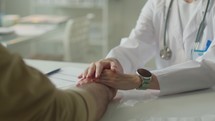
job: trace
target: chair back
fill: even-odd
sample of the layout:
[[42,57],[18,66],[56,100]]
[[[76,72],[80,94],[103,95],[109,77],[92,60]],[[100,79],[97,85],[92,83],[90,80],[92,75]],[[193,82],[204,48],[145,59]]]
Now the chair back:
[[67,22],[65,30],[65,38],[63,42],[64,50],[64,61],[81,62],[87,55],[88,48],[90,44],[89,41],[89,32],[91,20],[94,16],[93,14],[86,14],[88,15],[72,19]]

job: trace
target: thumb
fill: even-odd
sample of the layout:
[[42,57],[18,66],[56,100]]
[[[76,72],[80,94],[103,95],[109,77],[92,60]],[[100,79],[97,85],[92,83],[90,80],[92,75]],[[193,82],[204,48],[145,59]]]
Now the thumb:
[[119,72],[119,69],[116,63],[112,62],[111,61],[111,65],[110,69],[115,72]]

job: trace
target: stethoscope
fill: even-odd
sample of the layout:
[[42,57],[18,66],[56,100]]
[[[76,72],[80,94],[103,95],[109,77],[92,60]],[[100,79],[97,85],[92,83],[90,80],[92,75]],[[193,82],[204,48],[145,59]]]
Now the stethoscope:
[[[167,29],[169,20],[170,12],[172,8],[172,5],[174,0],[171,0],[167,13],[166,22],[165,21],[164,32],[163,49],[160,50],[160,57],[165,60],[170,60],[172,56],[172,51],[168,45],[167,46],[167,41],[166,37],[167,33]],[[199,27],[198,30],[195,42],[194,48],[198,48],[199,45],[201,41],[203,33],[204,30],[206,25],[205,22],[206,17],[208,10],[210,2],[210,0],[208,0],[204,15]]]

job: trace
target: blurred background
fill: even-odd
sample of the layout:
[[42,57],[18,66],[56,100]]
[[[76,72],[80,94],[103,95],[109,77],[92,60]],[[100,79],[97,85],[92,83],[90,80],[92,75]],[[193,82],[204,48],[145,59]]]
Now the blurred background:
[[0,42],[12,52],[20,54],[23,58],[31,59],[50,60],[88,63],[105,57],[111,48],[117,46],[120,42],[121,38],[129,36],[130,31],[134,28],[140,12],[146,1],[147,0],[0,0]]

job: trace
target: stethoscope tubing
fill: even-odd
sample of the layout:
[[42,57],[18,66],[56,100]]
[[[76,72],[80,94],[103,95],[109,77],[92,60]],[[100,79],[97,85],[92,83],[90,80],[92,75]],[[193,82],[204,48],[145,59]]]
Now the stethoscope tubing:
[[167,40],[166,42],[167,38],[166,40],[167,32],[167,30],[169,19],[170,14],[173,2],[173,0],[171,0],[170,4],[168,8],[167,15],[165,23],[164,34],[164,38],[163,43],[164,47],[167,47]]
[[[199,27],[196,37],[194,48],[198,48],[199,44],[200,44],[203,33],[204,30],[206,25],[205,22],[206,17],[208,10],[210,2],[210,0],[208,0],[204,15],[202,20],[199,26]],[[167,34],[168,25],[171,9],[172,9],[172,5],[174,0],[171,0],[170,4],[168,8],[166,19],[165,25],[164,28],[164,34],[163,47],[165,51],[165,48],[169,48],[170,52],[172,50],[168,47],[167,42],[167,36],[166,38]],[[164,54],[163,56],[165,56]],[[169,55],[171,56],[173,55]],[[162,56],[161,58],[163,58]],[[172,57],[168,57],[170,58]]]
[[198,47],[201,41],[202,37],[205,27],[206,26],[205,21],[209,6],[210,2],[210,0],[208,0],[206,8],[205,13],[201,22],[199,26],[199,27],[196,38],[195,43],[194,49],[198,49]]

